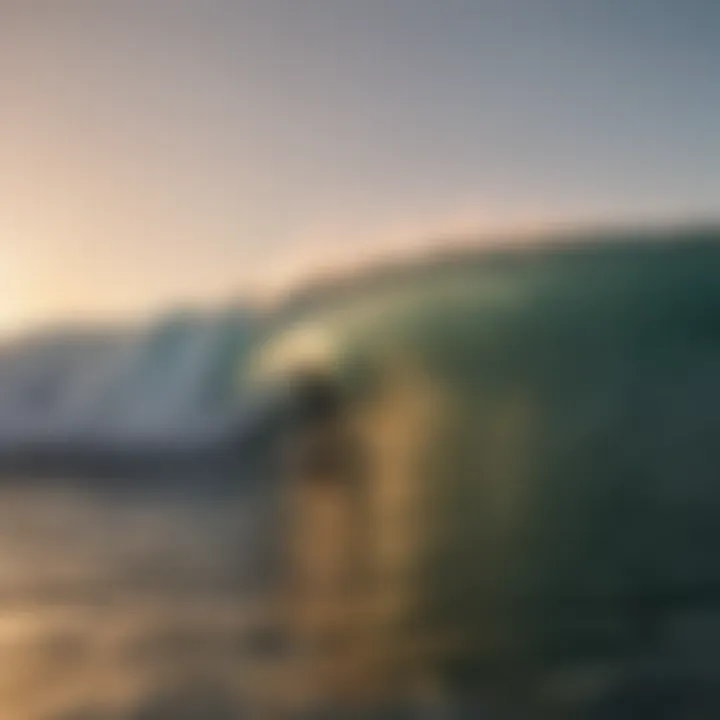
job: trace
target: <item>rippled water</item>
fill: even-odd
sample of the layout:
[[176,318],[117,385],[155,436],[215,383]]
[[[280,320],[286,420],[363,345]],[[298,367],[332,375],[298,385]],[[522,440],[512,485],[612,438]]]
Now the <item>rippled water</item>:
[[[199,478],[189,482],[150,479],[128,483],[44,481],[0,485],[0,720],[236,720],[247,718],[347,717],[343,715],[299,715],[291,710],[294,670],[277,629],[273,587],[276,578],[278,525],[273,485],[238,476]],[[606,705],[591,712],[539,715],[556,718],[717,718],[717,609],[692,607],[672,614],[673,643],[669,651],[641,663],[660,676],[679,681],[668,690],[650,674],[644,704]],[[556,668],[549,676],[560,695],[594,690],[587,683],[611,682],[626,666],[572,664]],[[474,707],[451,714],[443,710],[398,715],[373,713],[362,718],[491,718]]]
[[257,632],[267,605],[259,601],[269,578],[267,498],[259,487],[244,485],[239,477],[216,482],[201,478],[195,486],[170,483],[134,483],[132,487],[62,483],[35,485],[32,481],[0,487],[0,718],[16,720],[120,720],[202,718],[209,720],[244,717],[246,708],[263,692],[263,679],[259,674]]

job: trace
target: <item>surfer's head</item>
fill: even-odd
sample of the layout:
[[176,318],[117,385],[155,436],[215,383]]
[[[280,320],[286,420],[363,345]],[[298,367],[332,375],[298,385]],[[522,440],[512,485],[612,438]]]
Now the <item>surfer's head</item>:
[[296,375],[292,381],[296,407],[301,420],[314,422],[331,421],[339,418],[343,407],[342,395],[337,383],[325,373],[311,370],[307,370]]

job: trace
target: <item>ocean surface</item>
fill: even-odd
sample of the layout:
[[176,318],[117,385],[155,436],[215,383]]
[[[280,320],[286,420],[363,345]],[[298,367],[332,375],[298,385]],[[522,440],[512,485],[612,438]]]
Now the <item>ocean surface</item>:
[[[364,496],[375,504],[367,517],[363,503],[350,504],[366,542],[357,557],[420,612],[407,634],[413,642],[431,627],[458,628],[467,639],[467,662],[452,670],[452,706],[460,693],[499,689],[503,706],[545,708],[529,718],[714,720],[720,716],[719,448],[717,434],[720,399],[720,246],[714,233],[698,243],[606,245],[582,252],[556,252],[422,271],[407,287],[390,275],[362,284],[343,301],[315,298],[318,308],[279,314],[261,354],[255,387],[319,362],[354,400],[353,422],[371,461]],[[277,583],[284,575],[277,544],[285,527],[277,514],[280,488],[266,468],[243,465],[219,472],[121,477],[0,479],[0,720],[213,720],[290,717],[272,710],[292,695],[290,647],[277,624]],[[91,374],[70,360],[67,374],[54,341],[0,370],[1,432],[7,448],[45,428],[50,438],[81,439],[87,427],[126,453],[131,439],[170,438],[184,450],[198,427],[213,428],[238,398],[230,381],[243,355],[245,331],[210,322],[208,333],[182,318],[152,328],[116,359],[114,344]],[[313,562],[331,554],[346,533],[314,523],[317,505],[310,490],[298,545]],[[461,714],[384,714],[388,717],[489,717],[473,707]],[[393,637],[377,644],[405,650]]]
[[8,720],[217,720],[256,716],[248,709],[268,687],[259,674],[263,649],[262,627],[270,606],[263,599],[272,580],[271,517],[268,486],[229,470],[227,475],[179,480],[164,478],[136,478],[126,481],[69,480],[6,482],[0,486],[0,718]]

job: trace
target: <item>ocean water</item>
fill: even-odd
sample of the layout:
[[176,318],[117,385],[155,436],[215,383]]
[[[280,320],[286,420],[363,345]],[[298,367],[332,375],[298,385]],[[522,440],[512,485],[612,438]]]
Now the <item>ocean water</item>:
[[[186,480],[143,478],[124,483],[101,481],[6,482],[0,488],[0,717],[15,720],[238,720],[242,718],[497,718],[466,697],[446,697],[434,710],[432,701],[418,711],[314,714],[297,714],[287,644],[277,626],[279,572],[277,499],[272,484],[248,480],[238,471],[227,476]],[[714,604],[700,603],[673,614],[674,650],[645,658],[646,679],[640,678],[642,700],[620,696],[595,708],[526,717],[579,718],[716,718],[715,664],[697,665],[698,659],[715,657],[718,617]],[[547,679],[553,693],[602,694],[602,686],[626,672],[623,664],[572,662],[555,667]]]
[[[344,690],[355,672],[375,698],[410,681],[423,692],[414,711],[363,712],[362,718],[703,719],[720,718],[719,446],[716,439],[720,404],[720,243],[712,243],[558,253],[493,267],[482,264],[427,276],[406,286],[391,280],[383,294],[363,285],[356,299],[326,304],[278,332],[259,361],[259,382],[319,364],[350,400],[344,418],[366,461],[358,483],[305,483],[293,506],[274,473],[248,463],[225,472],[194,475],[4,481],[0,486],[0,720],[223,720],[227,718],[309,718],[291,708],[307,706],[304,661],[284,629],[287,571],[280,545],[297,550],[297,569],[308,572],[307,637],[321,638],[324,677]],[[477,694],[493,706],[492,716],[473,702]],[[328,604],[338,586],[344,608]],[[278,512],[289,506],[294,525]],[[338,646],[335,620],[345,634]],[[347,717],[335,709],[320,717]]]
[[[319,365],[343,389],[353,409],[351,423],[371,457],[361,500],[350,504],[360,544],[338,523],[308,551],[319,564],[342,542],[362,548],[353,561],[368,580],[373,612],[363,615],[357,650],[388,664],[374,673],[373,683],[395,687],[408,662],[452,688],[451,695],[479,693],[492,701],[494,712],[511,709],[527,718],[714,718],[720,716],[720,532],[719,446],[716,439],[720,401],[720,244],[716,234],[662,243],[611,243],[428,266],[421,272],[397,272],[356,281],[320,297],[265,349],[271,375]],[[308,500],[306,526],[315,525],[329,503],[322,490]],[[419,651],[411,658],[402,643]],[[428,649],[425,636],[438,639]]]
[[196,478],[191,482],[148,478],[127,483],[48,481],[6,482],[0,489],[0,718],[11,720],[152,720],[191,718],[210,720],[247,717],[251,704],[257,707],[268,681],[262,676],[262,630],[270,607],[265,599],[271,578],[269,499],[262,486],[237,473],[226,477]]

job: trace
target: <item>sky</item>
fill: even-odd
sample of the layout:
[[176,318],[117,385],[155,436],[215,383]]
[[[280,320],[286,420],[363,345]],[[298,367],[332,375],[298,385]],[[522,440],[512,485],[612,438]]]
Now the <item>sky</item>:
[[483,235],[550,224],[715,219],[720,213],[720,3],[713,0],[4,0],[0,5],[0,331],[61,319],[80,320],[140,316],[171,305],[216,302],[281,285],[293,274],[379,252],[390,252],[458,233]]

